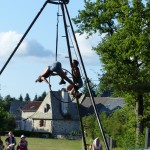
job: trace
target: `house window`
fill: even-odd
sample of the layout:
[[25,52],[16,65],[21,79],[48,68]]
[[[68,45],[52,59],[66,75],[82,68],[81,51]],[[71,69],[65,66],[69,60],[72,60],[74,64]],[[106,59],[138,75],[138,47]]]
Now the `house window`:
[[44,111],[45,113],[49,111],[50,107],[49,103],[48,105],[47,103],[44,109]]
[[45,127],[46,121],[44,120],[40,120],[39,123],[40,128],[41,127]]

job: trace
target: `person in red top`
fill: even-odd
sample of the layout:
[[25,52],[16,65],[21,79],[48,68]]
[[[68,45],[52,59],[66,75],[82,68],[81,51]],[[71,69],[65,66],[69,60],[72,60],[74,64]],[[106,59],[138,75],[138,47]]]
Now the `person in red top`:
[[25,136],[23,135],[21,135],[21,139],[17,147],[17,150],[28,150],[27,146],[28,148],[28,141],[27,141]]

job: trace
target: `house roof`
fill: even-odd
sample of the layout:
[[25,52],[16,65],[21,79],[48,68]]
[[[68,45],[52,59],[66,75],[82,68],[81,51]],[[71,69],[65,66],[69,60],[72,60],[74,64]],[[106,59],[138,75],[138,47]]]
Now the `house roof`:
[[12,101],[10,107],[10,113],[14,115],[16,118],[17,119],[21,119],[21,112],[20,111],[23,107],[24,106],[30,102],[20,101]]
[[37,110],[40,106],[42,102],[40,101],[33,101],[25,105],[22,109],[22,111],[27,112],[36,112]]
[[[100,113],[105,111],[106,112],[111,113],[116,110],[122,108],[124,106],[124,102],[123,98],[119,98],[107,97],[94,97],[95,106],[96,106],[98,113],[99,115]],[[82,116],[90,114],[93,114],[94,112],[93,106],[91,101],[90,97],[87,97],[83,100],[85,101],[82,101],[80,106],[81,110],[81,112]]]

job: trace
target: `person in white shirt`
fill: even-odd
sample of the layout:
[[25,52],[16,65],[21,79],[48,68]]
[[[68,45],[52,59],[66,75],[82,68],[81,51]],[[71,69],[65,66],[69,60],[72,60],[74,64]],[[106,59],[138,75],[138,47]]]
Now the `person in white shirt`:
[[101,146],[100,141],[98,137],[95,139],[94,138],[93,145],[93,150],[102,150],[102,144]]

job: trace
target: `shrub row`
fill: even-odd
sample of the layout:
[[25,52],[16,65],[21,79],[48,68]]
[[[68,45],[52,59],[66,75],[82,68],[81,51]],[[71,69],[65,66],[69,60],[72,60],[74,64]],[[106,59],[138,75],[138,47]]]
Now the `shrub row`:
[[[16,137],[20,137],[22,134],[26,136],[27,137],[35,137],[48,138],[52,138],[52,134],[51,133],[43,132],[37,132],[29,131],[19,130],[15,130],[11,132],[13,132],[13,133]],[[7,135],[9,131],[0,131],[0,135],[5,136]]]

